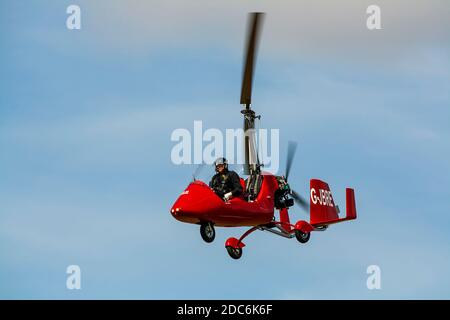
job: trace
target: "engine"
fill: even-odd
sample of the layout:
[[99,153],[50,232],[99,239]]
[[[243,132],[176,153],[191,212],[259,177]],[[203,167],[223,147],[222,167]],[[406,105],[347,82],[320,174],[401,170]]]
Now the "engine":
[[274,204],[274,205],[276,209],[286,208],[290,207],[294,205],[294,200],[291,196],[291,190],[286,180],[283,176],[278,176],[276,177],[278,184],[278,188],[275,192],[274,199],[275,197]]

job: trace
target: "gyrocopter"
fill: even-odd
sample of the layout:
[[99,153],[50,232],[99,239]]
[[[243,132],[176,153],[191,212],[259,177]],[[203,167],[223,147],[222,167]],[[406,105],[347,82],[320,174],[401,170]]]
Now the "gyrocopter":
[[[226,240],[225,246],[229,255],[234,259],[238,259],[242,256],[243,240],[255,230],[267,231],[286,238],[295,238],[301,243],[308,242],[312,231],[325,231],[329,225],[356,219],[356,208],[354,190],[350,188],[346,188],[346,217],[339,217],[339,208],[335,203],[329,187],[327,183],[318,179],[310,179],[310,185],[309,204],[304,198],[292,189],[288,183],[288,179],[296,148],[296,144],[290,141],[288,148],[286,171],[283,176],[278,176],[262,171],[257,153],[255,140],[251,134],[246,134],[244,138],[245,157],[244,170],[247,179],[240,178],[240,182],[244,191],[242,196],[234,197],[226,201],[219,197],[206,183],[194,179],[176,200],[170,211],[174,218],[182,222],[200,225],[200,233],[204,241],[211,243],[215,237],[215,227],[250,227],[243,235],[238,238],[233,237]],[[240,103],[246,107],[241,112],[244,118],[244,132],[254,133],[256,114],[251,108],[251,102],[253,75],[258,41],[263,13],[250,13],[249,18],[249,24],[246,47]],[[295,203],[309,212],[310,217],[309,221],[299,220],[294,224],[290,223],[289,210]]]

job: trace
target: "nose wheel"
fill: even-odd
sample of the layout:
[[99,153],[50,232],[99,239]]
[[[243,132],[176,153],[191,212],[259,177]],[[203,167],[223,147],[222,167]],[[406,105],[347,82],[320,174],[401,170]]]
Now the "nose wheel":
[[205,242],[210,243],[215,239],[215,230],[214,226],[210,223],[202,223],[200,227],[200,233],[202,238]]
[[242,248],[235,248],[231,246],[227,246],[226,248],[229,255],[234,259],[239,259],[242,255]]

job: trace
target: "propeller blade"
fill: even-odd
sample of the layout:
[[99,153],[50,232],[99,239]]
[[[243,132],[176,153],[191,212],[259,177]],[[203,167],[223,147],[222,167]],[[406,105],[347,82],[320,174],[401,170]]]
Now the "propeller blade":
[[287,156],[286,165],[286,170],[285,177],[286,181],[288,181],[288,177],[290,173],[291,168],[296,151],[297,147],[297,143],[292,141],[289,141],[288,146]]
[[193,176],[193,181],[194,181],[198,180],[196,178],[200,173],[203,169],[205,165],[205,163],[202,163],[198,165],[194,172],[192,176]]
[[250,13],[249,16],[249,21],[247,29],[246,49],[245,54],[245,59],[243,73],[240,104],[244,104],[248,107],[251,103],[252,90],[253,76],[257,50],[258,49],[259,37],[261,27],[264,13]]
[[293,190],[291,188],[291,193],[297,205],[298,205],[304,209],[309,213],[309,205],[307,201],[301,196]]

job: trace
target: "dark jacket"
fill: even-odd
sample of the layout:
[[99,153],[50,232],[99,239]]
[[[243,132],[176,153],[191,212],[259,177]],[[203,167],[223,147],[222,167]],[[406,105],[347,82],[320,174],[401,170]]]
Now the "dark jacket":
[[218,196],[222,198],[226,193],[231,192],[233,196],[237,196],[243,193],[243,189],[240,183],[240,179],[237,173],[233,171],[224,170],[224,173],[218,173],[214,175],[210,183],[210,186]]

